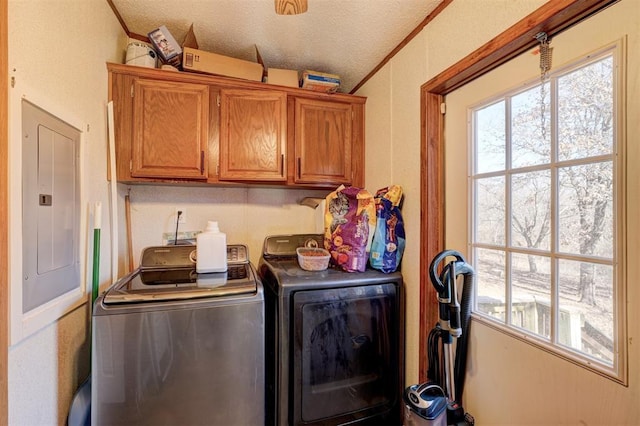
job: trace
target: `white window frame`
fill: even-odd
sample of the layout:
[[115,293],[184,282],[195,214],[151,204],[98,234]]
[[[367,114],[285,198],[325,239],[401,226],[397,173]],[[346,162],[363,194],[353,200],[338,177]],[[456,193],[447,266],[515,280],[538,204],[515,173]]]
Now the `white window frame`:
[[[627,365],[626,264],[626,160],[624,155],[626,142],[625,62],[626,40],[622,39],[594,52],[587,54],[556,70],[552,70],[548,76],[551,80],[610,55],[613,60],[614,104],[614,141],[612,154],[598,157],[611,157],[614,181],[613,190],[614,243],[612,260],[614,289],[614,354],[613,365],[609,365],[558,343],[557,320],[552,320],[551,325],[553,329],[549,340],[510,324],[510,315],[506,315],[503,322],[477,310],[475,296],[473,306],[473,319],[504,333],[620,383],[627,385]],[[540,83],[539,77],[513,89],[502,92],[468,108],[469,178],[468,186],[469,250],[471,263],[475,265],[475,249],[499,249],[507,255],[511,253],[523,253],[540,254],[537,249],[523,250],[509,246],[511,218],[505,215],[505,243],[501,246],[475,243],[475,181],[478,177],[503,176],[507,179],[511,173],[510,164],[505,160],[505,171],[475,174],[475,132],[474,111],[530,89]],[[553,269],[558,259],[581,260],[593,261],[592,257],[567,255],[559,251],[557,237],[552,230],[549,254]],[[516,170],[553,170],[559,162],[563,166],[581,164],[580,160],[559,161],[553,153],[548,167],[525,167]],[[550,295],[551,305],[555,317],[558,312],[558,292],[553,282]],[[505,275],[505,304],[510,307],[511,295],[508,265]],[[552,148],[557,146],[554,122],[552,118]],[[555,209],[556,197],[551,196],[552,213]],[[557,107],[553,104],[552,114],[557,114]],[[555,91],[555,83],[551,82],[551,92]],[[557,214],[553,212],[553,221],[557,221]],[[505,157],[509,158],[508,143]],[[510,193],[505,195],[507,204]],[[552,177],[552,185],[558,185]],[[552,105],[556,98],[552,95]]]

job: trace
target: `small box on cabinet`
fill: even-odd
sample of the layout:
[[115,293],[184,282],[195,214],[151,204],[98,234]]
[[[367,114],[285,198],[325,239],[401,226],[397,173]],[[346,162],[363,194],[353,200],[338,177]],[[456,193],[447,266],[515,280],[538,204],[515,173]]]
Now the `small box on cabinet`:
[[163,25],[149,33],[148,34],[149,39],[154,48],[164,63],[179,66],[181,61],[182,49],[181,47],[169,31],[166,26]]
[[334,74],[325,73],[314,71],[306,70],[302,72],[301,87],[307,89],[322,92],[336,92],[340,86],[341,80],[339,76]]
[[299,87],[298,71],[286,69],[268,68],[268,71],[266,83],[271,84],[292,87]]

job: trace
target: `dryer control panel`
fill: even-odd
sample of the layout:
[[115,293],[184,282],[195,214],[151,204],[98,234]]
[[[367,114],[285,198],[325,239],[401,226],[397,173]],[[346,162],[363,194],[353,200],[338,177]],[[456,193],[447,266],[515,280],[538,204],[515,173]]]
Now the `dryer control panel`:
[[[150,268],[192,268],[196,265],[197,247],[193,245],[168,245],[166,246],[154,246],[145,248],[142,253],[140,264],[141,269]],[[249,262],[248,249],[245,245],[239,244],[227,245],[227,260],[229,264],[245,263]]]

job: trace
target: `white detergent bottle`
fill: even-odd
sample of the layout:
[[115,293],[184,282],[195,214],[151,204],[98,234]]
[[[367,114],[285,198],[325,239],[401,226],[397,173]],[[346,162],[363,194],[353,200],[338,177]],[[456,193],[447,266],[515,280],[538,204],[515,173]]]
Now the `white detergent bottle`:
[[196,272],[200,273],[227,272],[227,254],[226,235],[219,230],[218,222],[214,221],[208,221],[206,229],[197,235],[196,240],[197,247],[196,266]]

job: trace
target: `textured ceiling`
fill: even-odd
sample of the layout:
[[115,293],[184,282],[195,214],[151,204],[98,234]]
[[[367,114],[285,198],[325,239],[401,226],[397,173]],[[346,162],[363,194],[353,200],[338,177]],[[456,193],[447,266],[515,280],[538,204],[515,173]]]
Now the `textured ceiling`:
[[182,41],[192,22],[200,49],[247,60],[256,60],[254,44],[258,48],[266,67],[302,70],[307,69],[341,75],[342,83],[341,92],[348,92],[359,83],[440,4],[443,0],[309,0],[308,12],[300,15],[276,15],[273,0],[111,0],[131,34],[144,35],[164,24],[178,41]]

